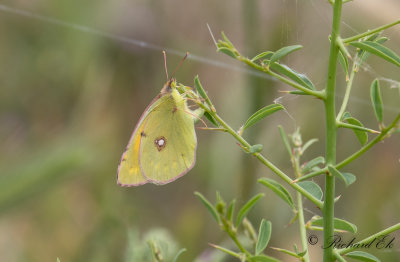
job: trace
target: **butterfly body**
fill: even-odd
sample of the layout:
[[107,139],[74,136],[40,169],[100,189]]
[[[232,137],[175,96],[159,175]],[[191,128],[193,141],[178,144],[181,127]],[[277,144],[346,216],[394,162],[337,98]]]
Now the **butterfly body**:
[[136,186],[144,184],[148,182],[161,185],[171,182],[184,175],[194,166],[197,142],[194,125],[194,118],[190,110],[187,105],[186,98],[175,88],[176,84],[174,80],[170,80],[164,86],[160,93],[151,103],[144,112],[136,126],[125,152],[122,156],[118,170],[117,179],[117,183],[122,186]]

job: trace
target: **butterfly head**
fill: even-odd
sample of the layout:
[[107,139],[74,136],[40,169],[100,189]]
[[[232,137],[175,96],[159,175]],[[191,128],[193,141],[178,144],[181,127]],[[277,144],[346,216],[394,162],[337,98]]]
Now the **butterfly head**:
[[167,52],[163,51],[164,60],[164,64],[167,80],[167,81],[162,90],[161,91],[162,96],[164,94],[169,93],[173,90],[176,89],[176,81],[174,77],[175,73],[180,67],[185,59],[188,57],[189,53],[187,52],[173,72],[169,78],[169,76],[167,68],[166,57],[166,53]]
[[176,89],[176,80],[173,78],[172,78],[168,80],[164,85],[161,91],[162,94],[164,94],[172,92],[173,89]]

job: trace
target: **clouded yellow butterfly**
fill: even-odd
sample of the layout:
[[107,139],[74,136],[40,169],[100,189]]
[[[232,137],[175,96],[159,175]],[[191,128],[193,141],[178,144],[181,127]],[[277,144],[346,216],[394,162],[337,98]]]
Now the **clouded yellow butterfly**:
[[160,93],[150,104],[142,115],[137,124],[125,151],[122,156],[118,169],[117,179],[117,183],[122,186],[138,186],[149,182],[160,185],[168,183],[173,181],[187,173],[194,166],[196,152],[197,142],[194,125],[195,118],[194,115],[187,105],[186,99],[183,94],[180,94],[176,87],[176,81],[171,78],[164,86]]

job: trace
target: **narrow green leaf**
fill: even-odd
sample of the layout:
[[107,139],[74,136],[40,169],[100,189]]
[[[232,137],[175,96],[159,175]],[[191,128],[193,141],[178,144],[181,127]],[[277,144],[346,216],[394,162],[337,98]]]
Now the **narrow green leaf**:
[[194,122],[197,123],[204,114],[206,112],[202,107],[201,109],[200,107],[196,109],[191,112],[193,116]]
[[181,254],[187,251],[185,248],[181,248],[183,249],[180,249],[174,258],[172,262],[177,262],[179,257],[180,257]]
[[300,257],[304,257],[304,256],[307,252],[307,250],[304,251],[296,254]]
[[237,59],[237,54],[235,54],[235,52],[230,49],[226,47],[220,47],[216,50],[219,52],[221,52],[227,55],[232,57],[233,58]]
[[202,86],[199,79],[198,75],[195,76],[194,82],[196,89],[199,94],[206,102],[210,107],[213,107],[209,98],[206,92]]
[[228,221],[232,221],[234,213],[236,203],[236,199],[233,199],[230,203],[228,207],[227,212],[226,218]]
[[292,91],[288,91],[289,94],[298,95],[311,95],[307,93],[306,93],[303,91],[298,90],[294,90]]
[[302,172],[304,174],[308,172],[313,168],[321,164],[325,164],[325,158],[321,156],[319,156],[307,162],[307,164],[303,167]]
[[[359,54],[359,65],[360,65],[369,57],[370,53],[360,49]],[[388,38],[386,37],[381,37],[377,39],[376,39],[378,35],[377,33],[376,37],[369,39],[366,40],[376,42],[382,44],[388,40]]]
[[377,38],[374,42],[381,44],[382,44],[390,39],[387,38],[389,37],[379,37],[381,38]]
[[288,225],[292,225],[295,221],[296,222],[299,216],[298,213],[300,212],[296,212],[295,211],[294,216],[290,221],[288,224]]
[[378,262],[382,261],[380,260],[374,256],[368,253],[361,251],[353,251],[346,254],[347,257],[350,257],[360,261],[369,262]]
[[221,35],[222,37],[226,43],[227,43],[229,47],[234,48],[234,47],[233,43],[229,40],[223,31],[222,30]]
[[220,39],[217,43],[217,49],[220,48],[226,48],[230,49],[231,48],[229,44],[221,40]]
[[345,173],[347,174],[346,176],[344,175],[338,170],[334,167],[332,166],[328,166],[328,169],[329,173],[339,178],[348,186],[355,181],[355,176],[349,173]]
[[[342,219],[334,218],[334,228],[338,230],[345,231],[349,232],[354,234],[357,233],[357,226],[352,223]],[[311,220],[311,225],[314,226],[323,227],[323,218],[319,216],[314,216]]]
[[298,254],[299,253],[297,245],[294,243],[293,246],[295,253]]
[[338,54],[339,61],[340,63],[342,68],[346,75],[346,81],[348,81],[349,77],[348,71],[349,65],[347,56],[342,53],[342,52],[341,50]]
[[205,111],[204,114],[204,115],[207,119],[208,120],[214,125],[214,126],[219,127],[219,126],[218,122],[213,118],[215,117],[212,117],[209,113]]
[[269,256],[263,255],[259,255],[255,256],[249,257],[249,262],[279,262],[281,261],[277,259]]
[[202,86],[199,79],[198,75],[196,75],[194,79],[194,83],[197,91],[199,93],[201,97],[205,99],[209,99],[207,94],[206,93],[206,92]]
[[323,194],[322,190],[315,182],[309,181],[303,181],[296,183],[300,186],[305,190],[315,197],[317,199],[322,200]]
[[256,243],[257,239],[257,234],[255,229],[253,225],[250,220],[245,217],[242,222],[242,225],[245,233],[248,237],[253,243]]
[[313,83],[303,74],[301,74],[283,64],[273,63],[274,64],[270,64],[270,68],[275,71],[281,74],[286,76],[292,80],[308,89],[315,90],[315,87]]
[[[379,134],[380,132],[366,127],[352,124],[348,123],[340,122],[338,124],[339,127],[351,129],[360,131],[365,132],[376,134]],[[349,119],[348,117],[347,119]]]
[[280,49],[275,52],[274,53],[271,58],[269,63],[270,65],[275,62],[279,60],[283,57],[289,54],[290,53],[302,48],[302,46],[300,45],[294,45],[290,46],[287,46]]
[[244,130],[251,126],[255,124],[259,121],[271,114],[280,110],[284,109],[284,107],[280,104],[271,104],[259,110],[252,115],[246,122],[243,127],[243,131]]
[[251,199],[239,210],[238,215],[236,221],[236,227],[238,227],[251,209],[256,203],[259,199],[263,197],[264,195],[265,194],[261,193],[255,196]]
[[381,33],[382,32],[377,32],[379,33],[375,33],[366,37],[361,40],[363,41],[375,41]]
[[220,219],[217,211],[213,205],[200,193],[198,192],[193,193],[197,196],[206,207],[214,218],[218,223],[218,224],[220,223]]
[[315,139],[311,139],[306,142],[302,147],[301,150],[301,154],[305,154],[303,153],[313,144],[319,141],[317,140],[319,139],[313,138]]
[[281,252],[296,258],[300,258],[300,256],[294,252],[292,251],[280,248],[277,248],[273,247],[272,249],[276,250],[277,251]]
[[[361,145],[365,145],[368,141],[368,133],[365,131],[358,130],[356,129],[352,129],[357,137]],[[362,123],[358,120],[352,117],[347,117],[345,120],[350,124],[357,126],[364,127]]]
[[217,245],[212,244],[208,244],[211,246],[225,253],[235,257],[237,258],[241,258],[240,254],[237,253],[233,251],[222,247]]
[[262,151],[263,147],[261,144],[255,144],[257,145],[252,145],[249,150],[249,153],[254,154],[254,153],[258,153]]
[[358,48],[362,49],[379,57],[400,67],[400,58],[398,55],[388,48],[384,46],[379,43],[371,41],[364,41],[362,42],[350,42],[350,44]]
[[274,180],[272,179],[266,178],[262,178],[257,181],[272,190],[275,194],[283,200],[293,209],[295,209],[295,207],[293,199],[290,194],[286,189],[286,188]]
[[348,173],[342,173],[343,176],[346,182],[345,182],[347,186],[350,185],[356,181],[356,176],[354,174]]
[[370,93],[371,99],[373,106],[375,114],[379,123],[381,124],[383,121],[383,105],[381,95],[380,87],[378,79],[375,79],[372,83],[370,89]]
[[269,59],[272,55],[275,52],[270,51],[267,51],[263,52],[257,55],[250,60],[253,62],[260,59],[265,58]]
[[280,135],[282,139],[287,150],[290,157],[292,156],[292,151],[289,141],[288,137],[282,126],[279,125],[278,127],[279,129]]
[[341,118],[341,121],[345,121],[347,119],[352,117],[350,113],[348,112],[344,112]]
[[314,172],[316,172],[322,169],[319,167],[314,167],[310,170],[311,172],[309,173]]
[[272,226],[270,221],[266,221],[265,219],[262,219],[259,230],[258,234],[258,238],[257,240],[255,254],[258,255],[264,251],[264,250],[267,246],[270,239]]

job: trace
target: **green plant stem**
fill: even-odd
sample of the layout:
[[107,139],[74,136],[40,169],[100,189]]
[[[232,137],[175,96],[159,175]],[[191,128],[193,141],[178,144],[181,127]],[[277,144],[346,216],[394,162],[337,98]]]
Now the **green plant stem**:
[[358,40],[362,38],[382,31],[398,24],[400,24],[400,19],[394,22],[387,24],[371,30],[369,30],[365,32],[348,38],[343,39],[341,40],[345,43],[347,43]]
[[[269,161],[260,153],[254,153],[253,155],[266,166],[270,169],[281,178],[297,191],[299,192],[315,204],[318,208],[322,208],[323,204],[322,201],[319,200],[314,197],[307,191],[298,185],[293,183],[293,180],[278,168]],[[238,134],[214,112],[209,111],[208,114],[209,113],[225,128],[227,132],[233,136],[238,142],[246,148],[250,148],[251,145],[242,137]]]
[[241,252],[247,255],[247,256],[251,256],[251,255],[243,246],[238,239],[235,233],[231,232],[229,229],[228,231],[226,231],[231,238],[237,246]]
[[[304,212],[303,205],[302,196],[300,192],[296,192],[297,204],[297,209],[298,215],[300,236],[302,247],[302,252],[306,251],[306,253],[303,257],[303,261],[306,262],[310,262],[307,237],[306,226],[304,218]],[[293,167],[297,178],[301,176],[300,159],[300,153],[301,147],[296,147],[296,150],[292,151],[295,152],[290,154]]]
[[363,131],[375,134],[379,134],[381,132],[372,129],[361,126],[359,126],[338,121],[337,123],[337,127],[340,127],[352,129]]
[[397,116],[391,124],[387,127],[382,129],[381,133],[368,143],[359,150],[339,163],[335,166],[338,170],[339,169],[345,166],[353,161],[367,151],[378,142],[382,141],[389,132],[396,127],[397,124],[400,120],[400,114],[397,115]]
[[345,57],[346,55],[350,60],[351,56],[344,44],[343,40],[339,37],[338,37],[336,41],[336,43],[339,48]]
[[221,217],[221,220],[224,227],[224,229],[237,246],[242,253],[246,254],[246,256],[251,256],[251,255],[243,246],[240,242],[237,237],[237,233],[236,229],[232,226],[232,224],[223,217]]
[[[341,16],[342,0],[335,0],[333,8],[333,17],[329,59],[328,76],[326,90],[326,99],[324,100],[326,120],[326,164],[329,165],[335,166],[336,158],[336,146],[337,128],[336,123],[335,100],[336,78],[336,73],[339,47],[337,46],[337,42],[340,36],[340,28]],[[334,209],[335,187],[335,177],[328,173],[325,177],[325,198],[323,210],[324,220],[324,246],[328,247],[332,237],[334,234]],[[334,260],[332,247],[324,249],[324,262],[333,262]]]
[[296,192],[297,201],[298,217],[299,223],[300,237],[302,245],[302,252],[307,251],[305,255],[303,256],[304,262],[310,262],[310,260],[308,248],[307,235],[304,217],[304,211],[303,207],[302,196],[300,192]]
[[[398,223],[388,228],[383,230],[364,239],[358,242],[357,243],[357,244],[361,244],[370,242],[371,241],[375,238],[381,237],[385,235],[387,235],[398,230],[400,230],[400,223]],[[342,255],[350,252],[358,248],[354,245],[354,246],[342,249],[340,249],[337,253]]]
[[[383,129],[382,129],[381,133],[372,140],[367,144],[362,147],[362,148],[351,155],[337,164],[335,166],[336,169],[340,169],[352,162],[366,152],[376,144],[384,139],[387,134],[394,129],[400,120],[400,114],[397,115],[397,116],[391,124],[387,127]],[[301,177],[293,181],[295,183],[306,180],[313,177],[320,175],[327,172],[328,171],[326,167],[324,168],[319,170],[308,174]]]
[[295,183],[306,180],[313,177],[320,175],[327,172],[327,167],[324,168],[316,171],[315,171],[301,177],[296,179],[296,180],[292,181]]
[[325,98],[324,93],[323,91],[312,90],[301,85],[276,73],[272,72],[272,71],[253,62],[249,59],[245,57],[240,56],[237,58],[241,61],[258,70],[266,73],[293,87],[306,93],[307,94],[314,96],[318,98],[323,99]]
[[347,262],[341,255],[336,252],[336,250],[334,250],[333,253],[335,257],[336,257],[339,262]]
[[340,121],[347,107],[353,83],[357,67],[358,53],[355,57],[354,62],[353,60],[352,70],[349,77],[349,81],[347,83],[345,95],[339,112],[336,119],[338,121]]
[[227,233],[237,246],[241,252],[249,256],[251,255],[243,246],[240,242],[237,237],[237,232],[236,230],[229,221],[228,221],[222,216],[220,216],[224,231]]
[[241,255],[228,249],[224,248],[220,246],[209,243],[210,246],[217,249],[234,257],[241,259]]

